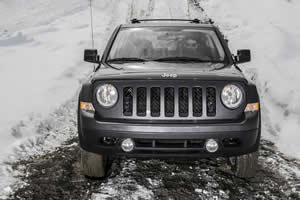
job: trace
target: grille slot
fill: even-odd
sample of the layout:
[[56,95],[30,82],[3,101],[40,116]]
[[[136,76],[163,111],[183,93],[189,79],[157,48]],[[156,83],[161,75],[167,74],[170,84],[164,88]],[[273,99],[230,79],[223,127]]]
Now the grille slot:
[[184,88],[186,87],[182,88],[179,88],[179,116],[182,117],[187,117],[189,113],[189,95],[188,88]]
[[147,96],[147,92],[145,87],[139,87],[141,88],[137,88],[137,115],[140,116],[146,116],[146,104]]
[[168,117],[173,117],[174,115],[174,88],[168,87],[169,88],[165,88],[164,98],[165,102],[165,116]]
[[212,87],[208,87],[206,90],[206,96],[207,112],[207,116],[212,117],[212,116],[216,116],[216,89]]
[[192,90],[193,106],[193,116],[196,117],[201,117],[202,115],[202,88],[198,87],[194,87]]
[[160,97],[160,88],[158,87],[154,87],[152,88],[151,89],[151,116],[154,117],[159,117],[160,115],[160,102],[161,98]]
[[123,114],[126,116],[132,116],[133,112],[133,88],[131,87],[127,87],[123,89]]

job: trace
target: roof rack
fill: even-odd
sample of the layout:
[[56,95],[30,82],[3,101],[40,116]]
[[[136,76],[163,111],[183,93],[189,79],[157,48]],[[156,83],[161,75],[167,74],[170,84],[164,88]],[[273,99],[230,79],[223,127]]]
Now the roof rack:
[[137,19],[135,18],[131,20],[131,23],[134,24],[143,22],[152,21],[185,21],[193,23],[198,23],[196,24],[203,23],[198,19]]

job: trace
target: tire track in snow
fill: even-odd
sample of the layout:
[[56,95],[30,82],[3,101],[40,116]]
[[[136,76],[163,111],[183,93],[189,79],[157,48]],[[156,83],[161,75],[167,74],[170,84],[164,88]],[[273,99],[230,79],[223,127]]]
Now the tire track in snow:
[[160,1],[156,0],[152,17],[155,18],[163,18],[167,19],[172,18],[178,18],[187,19],[188,17],[187,10],[188,10],[187,6],[188,8],[187,2],[184,0],[166,0]]
[[186,0],[187,2],[187,6],[188,4],[187,9],[187,15],[189,19],[192,19],[190,10],[191,8],[191,4],[190,0]]
[[129,9],[128,15],[127,18],[127,23],[130,23],[130,20],[135,18],[140,19],[148,18],[152,16],[152,13],[154,9],[154,0],[132,0],[131,5]]
[[146,15],[147,17],[151,17],[155,6],[154,2],[155,4],[155,1],[153,0],[149,0],[148,8],[147,11]]
[[187,0],[188,4],[189,12],[190,19],[199,18],[197,19],[202,19],[203,22],[205,22],[209,21],[210,18],[207,16],[203,9],[199,4],[198,2],[197,4],[197,0]]

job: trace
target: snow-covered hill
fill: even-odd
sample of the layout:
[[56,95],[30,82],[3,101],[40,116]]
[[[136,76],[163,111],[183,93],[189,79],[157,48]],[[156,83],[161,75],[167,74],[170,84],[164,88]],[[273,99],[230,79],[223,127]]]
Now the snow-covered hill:
[[281,151],[295,157],[300,158],[300,81],[299,77],[300,67],[300,25],[299,21],[300,15],[300,1],[294,0],[253,0],[249,1],[245,0],[200,0],[201,4],[208,15],[212,18],[225,34],[228,37],[231,50],[234,51],[239,48],[248,48],[252,50],[252,62],[242,67],[251,76],[254,74],[260,90],[260,96],[262,101],[263,129],[263,136],[274,141]]
[[75,94],[79,86],[79,79],[86,76],[86,74],[89,70],[82,60],[82,49],[89,46],[88,40],[90,35],[89,22],[89,16],[87,10],[87,2],[77,0],[73,1],[42,1],[34,0],[30,1],[14,0],[9,0],[5,1],[0,1],[0,72],[0,94],[2,109],[0,119],[0,133],[1,137],[0,146],[0,156],[7,151],[12,144],[19,143],[21,138],[25,138],[34,134],[29,129],[26,133],[18,130],[27,127],[32,126],[31,122],[37,120],[45,116],[63,103]]
[[14,151],[30,138],[33,144],[37,143],[37,130],[41,123],[50,113],[75,95],[80,85],[79,80],[86,77],[91,68],[82,62],[82,53],[83,49],[90,46],[88,41],[90,37],[89,21],[88,2],[79,0],[60,1],[42,0],[44,1],[34,0],[29,1],[21,0],[1,0],[0,6],[0,100],[2,105],[0,119],[0,133],[1,137],[0,144],[0,187],[9,183],[8,179],[3,178],[6,173],[6,167],[2,166],[2,162],[8,161],[17,156]]

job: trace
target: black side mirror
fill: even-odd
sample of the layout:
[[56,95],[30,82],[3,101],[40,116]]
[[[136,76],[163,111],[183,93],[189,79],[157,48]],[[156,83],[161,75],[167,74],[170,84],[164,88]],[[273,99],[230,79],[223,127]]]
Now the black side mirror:
[[245,50],[238,50],[237,52],[237,56],[235,56],[235,59],[236,63],[241,63],[250,62],[251,60],[251,51],[247,49],[243,49]]
[[86,49],[84,52],[84,61],[94,63],[99,63],[99,59],[100,61],[97,49]]

